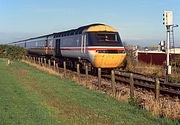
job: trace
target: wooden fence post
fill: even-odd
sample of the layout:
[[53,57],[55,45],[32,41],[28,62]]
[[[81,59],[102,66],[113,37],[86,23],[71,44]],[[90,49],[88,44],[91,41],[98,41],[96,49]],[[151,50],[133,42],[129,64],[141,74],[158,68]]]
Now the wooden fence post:
[[38,58],[39,66],[41,63],[40,58]]
[[58,63],[56,63],[56,69],[58,73],[60,73],[58,65]]
[[98,68],[98,88],[100,91],[101,87],[101,68]]
[[41,57],[39,57],[39,65],[41,65]]
[[116,84],[115,81],[115,73],[113,69],[111,71],[111,79],[112,83],[111,83],[113,95],[115,96],[116,91],[115,84]]
[[54,71],[56,71],[56,61],[54,59],[53,63]]
[[132,72],[130,75],[130,98],[133,99],[134,97],[134,77]]
[[88,83],[88,66],[87,63],[85,67],[86,77],[86,87]]
[[31,57],[31,63],[33,63],[33,57]]
[[80,65],[81,64],[77,63],[77,73],[78,81],[80,84]]
[[37,61],[36,57],[35,56],[34,59],[35,65]]
[[33,61],[35,65],[36,61],[35,57],[34,56]]
[[67,74],[66,73],[66,61],[63,62],[64,70],[64,76],[65,78]]
[[43,66],[43,58],[41,56],[40,60],[41,58],[41,66]]
[[7,61],[7,65],[11,65],[9,64],[11,63],[9,59]]
[[158,78],[156,78],[155,83],[155,98],[158,102],[159,99],[160,89],[160,82]]
[[46,68],[47,65],[46,58],[44,58],[44,64]]
[[48,63],[50,69],[51,67],[51,60],[49,58]]

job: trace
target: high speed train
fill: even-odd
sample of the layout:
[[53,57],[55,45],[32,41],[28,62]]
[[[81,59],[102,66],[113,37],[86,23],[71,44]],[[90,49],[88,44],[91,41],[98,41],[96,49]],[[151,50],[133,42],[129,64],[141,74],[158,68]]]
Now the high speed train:
[[16,42],[11,43],[10,45],[13,45],[23,47],[27,49],[29,54],[38,56],[51,57],[61,60],[61,59],[65,59],[70,61],[73,63],[77,61],[86,62],[90,63],[93,67],[100,68],[116,68],[120,66],[124,60],[126,56],[125,49],[122,43],[119,33],[113,27],[103,24],[91,24],[74,29],[62,32],[54,33],[47,35],[42,36],[28,39]]

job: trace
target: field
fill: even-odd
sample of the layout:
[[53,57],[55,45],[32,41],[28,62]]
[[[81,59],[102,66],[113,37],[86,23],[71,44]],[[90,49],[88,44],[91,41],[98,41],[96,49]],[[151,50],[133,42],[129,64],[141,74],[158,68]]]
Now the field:
[[167,124],[169,125],[178,124],[177,122],[169,120],[165,118],[156,118],[151,115],[146,111],[138,109],[132,106],[127,102],[118,101],[114,99],[106,94],[99,93],[95,91],[89,90],[84,87],[78,85],[70,80],[62,79],[56,76],[45,73],[27,65],[22,63],[16,62],[8,66],[6,64],[4,59],[0,59],[0,125],[57,125],[61,124],[70,125],[90,125],[95,124],[99,125],[103,124],[114,125],[145,125]]
[[[128,54],[126,55],[128,55],[126,59],[127,59],[127,64],[125,70],[128,71],[138,73],[145,75],[149,77],[156,78],[154,77],[164,78],[165,80],[166,74],[165,66],[150,64],[145,63],[140,61],[137,62],[135,58],[134,51],[127,48],[126,50]],[[173,74],[169,75],[169,82],[174,83],[180,83],[180,59],[178,58],[176,58],[176,61],[170,61],[170,65],[172,66],[172,73]]]

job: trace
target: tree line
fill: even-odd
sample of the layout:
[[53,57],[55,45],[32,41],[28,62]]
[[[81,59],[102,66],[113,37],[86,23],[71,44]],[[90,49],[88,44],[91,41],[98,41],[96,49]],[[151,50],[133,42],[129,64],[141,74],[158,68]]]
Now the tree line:
[[7,58],[11,60],[16,60],[23,59],[21,58],[27,54],[27,53],[26,49],[25,49],[21,47],[9,45],[0,45],[0,58]]

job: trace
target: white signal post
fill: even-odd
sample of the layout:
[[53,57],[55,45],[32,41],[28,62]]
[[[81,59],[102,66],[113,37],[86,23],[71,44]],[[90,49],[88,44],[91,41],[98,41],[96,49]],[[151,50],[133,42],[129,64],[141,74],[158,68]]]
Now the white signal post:
[[169,53],[170,39],[170,33],[171,31],[170,30],[173,25],[173,12],[171,11],[164,11],[163,18],[163,22],[164,20],[163,24],[166,26],[167,30],[167,38],[166,42],[167,40],[166,45],[166,52],[167,56],[166,61],[166,82],[168,82],[168,75],[171,74],[171,66],[169,64]]

